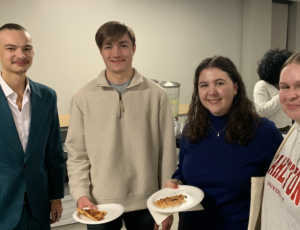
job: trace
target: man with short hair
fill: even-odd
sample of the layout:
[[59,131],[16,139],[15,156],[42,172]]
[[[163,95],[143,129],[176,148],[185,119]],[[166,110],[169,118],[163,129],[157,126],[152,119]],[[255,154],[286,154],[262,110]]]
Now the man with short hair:
[[[70,124],[66,142],[68,153],[67,165],[69,178],[70,191],[79,208],[87,207],[97,209],[95,204],[118,203],[125,207],[125,212],[118,218],[109,223],[98,225],[88,225],[88,230],[114,230],[122,228],[122,219],[124,220],[127,230],[154,230],[154,221],[147,208],[146,202],[149,197],[163,186],[166,179],[170,178],[176,168],[176,161],[175,142],[172,113],[166,91],[154,82],[142,76],[137,70],[132,67],[132,60],[136,50],[135,37],[131,28],[120,22],[112,21],[106,23],[99,28],[96,34],[96,42],[106,67],[97,78],[87,84],[74,95]],[[170,229],[172,222],[164,223],[166,230]]]
[[32,81],[25,74],[32,64],[34,54],[31,36],[21,25],[9,23],[0,27],[0,59],[1,63],[0,90],[0,210],[0,229],[11,230],[43,230],[50,229],[50,223],[55,223],[60,219],[62,212],[62,206],[61,199],[64,195],[64,168],[65,164],[63,154],[58,116],[56,105],[56,94],[52,89]]

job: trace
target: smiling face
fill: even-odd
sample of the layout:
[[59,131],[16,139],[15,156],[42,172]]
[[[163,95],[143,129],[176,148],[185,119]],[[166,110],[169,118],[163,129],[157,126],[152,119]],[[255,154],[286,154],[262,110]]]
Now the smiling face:
[[288,116],[290,118],[294,120],[299,124],[300,124],[300,65],[296,63],[294,63],[287,65],[282,71],[280,77],[279,87],[280,87],[279,97],[282,107],[284,111]]
[[237,93],[238,87],[236,83],[234,84],[231,79],[227,73],[217,68],[207,68],[202,70],[199,77],[198,88],[199,97],[201,102],[213,115],[217,116],[221,116],[227,114],[231,107],[234,97]]
[[100,52],[101,54],[106,67],[107,74],[125,74],[132,70],[132,64],[133,56],[135,52],[136,46],[133,46],[131,41],[127,33],[124,36],[115,42],[111,42],[109,37],[107,38],[103,45]]
[[11,30],[5,29],[0,32],[0,58],[2,69],[3,75],[16,74],[25,74],[32,64],[34,53],[31,38],[27,31]]

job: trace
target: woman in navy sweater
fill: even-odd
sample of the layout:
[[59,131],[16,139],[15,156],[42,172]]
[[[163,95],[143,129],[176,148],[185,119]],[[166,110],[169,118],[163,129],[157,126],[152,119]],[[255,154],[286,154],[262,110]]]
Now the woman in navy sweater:
[[251,193],[251,177],[264,177],[271,162],[283,138],[274,123],[265,118],[260,118],[255,111],[254,105],[247,97],[243,81],[235,66],[230,59],[220,56],[216,56],[202,61],[196,71],[194,81],[194,89],[186,126],[184,130],[181,143],[178,168],[171,179],[166,182],[166,187],[176,188],[178,184],[192,185],[203,190],[205,194],[202,204],[205,210],[200,211],[180,213],[179,230],[246,230],[248,225]]

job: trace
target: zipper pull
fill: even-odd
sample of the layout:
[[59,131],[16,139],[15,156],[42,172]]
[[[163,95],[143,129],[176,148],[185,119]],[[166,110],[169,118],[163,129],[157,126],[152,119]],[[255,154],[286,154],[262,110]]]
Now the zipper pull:
[[124,108],[122,100],[120,100],[120,110],[124,112]]
[[119,100],[120,114],[119,118],[120,120],[122,116],[122,112],[124,112],[124,108],[122,98],[120,93]]

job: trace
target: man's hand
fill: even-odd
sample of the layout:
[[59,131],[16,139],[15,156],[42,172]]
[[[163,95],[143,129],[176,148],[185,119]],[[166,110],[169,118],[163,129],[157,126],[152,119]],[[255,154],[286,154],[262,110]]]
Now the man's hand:
[[99,208],[94,204],[93,204],[87,196],[83,196],[79,198],[77,202],[77,206],[80,208],[85,208],[87,207],[91,209],[97,210]]
[[177,182],[178,181],[174,179],[170,179],[166,181],[164,187],[164,188],[168,188],[177,189],[178,187],[178,185],[181,185]]
[[[170,230],[172,226],[173,220],[173,218],[174,220],[173,215],[169,216],[162,222],[162,230]],[[155,222],[154,229],[154,230],[158,230],[159,228],[159,227]]]
[[51,218],[50,223],[52,224],[60,220],[60,219],[62,215],[63,209],[61,199],[57,199],[59,200],[55,200],[51,201]]

